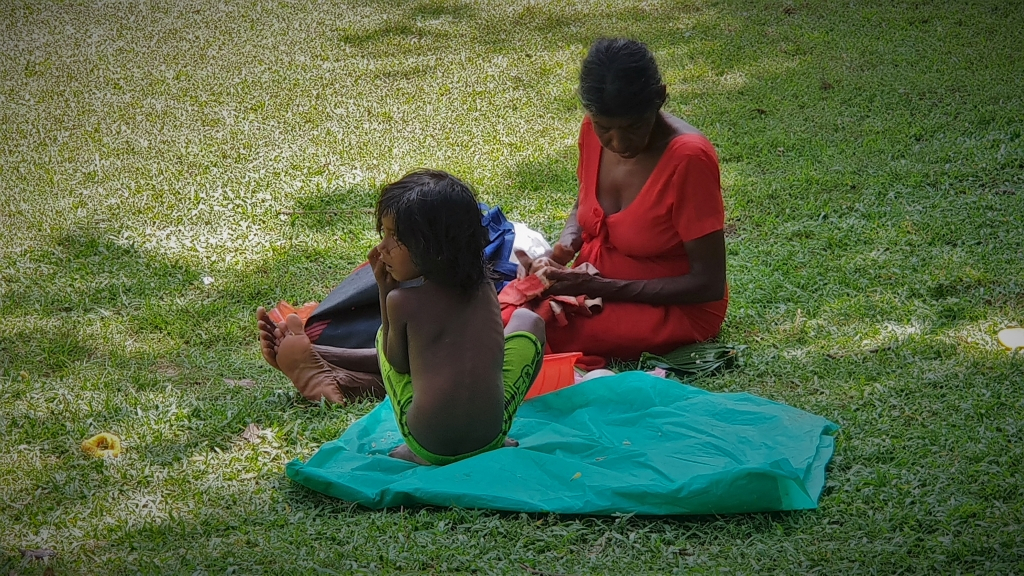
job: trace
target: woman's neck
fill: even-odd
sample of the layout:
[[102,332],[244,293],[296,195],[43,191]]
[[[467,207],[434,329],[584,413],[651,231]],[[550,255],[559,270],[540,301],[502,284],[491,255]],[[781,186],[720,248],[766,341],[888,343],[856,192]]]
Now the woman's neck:
[[664,149],[665,145],[677,134],[675,130],[666,118],[666,112],[659,111],[653,124],[646,148],[644,149],[643,154],[660,154]]

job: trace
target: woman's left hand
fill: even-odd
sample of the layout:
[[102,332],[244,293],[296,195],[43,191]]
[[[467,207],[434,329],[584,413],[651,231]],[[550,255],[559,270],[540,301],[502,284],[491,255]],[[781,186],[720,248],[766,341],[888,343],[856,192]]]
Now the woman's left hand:
[[568,268],[557,266],[545,266],[538,270],[536,275],[550,284],[549,288],[545,291],[545,295],[566,295],[573,296],[586,295],[594,297],[599,296],[596,292],[596,286],[599,281],[596,276],[581,268]]

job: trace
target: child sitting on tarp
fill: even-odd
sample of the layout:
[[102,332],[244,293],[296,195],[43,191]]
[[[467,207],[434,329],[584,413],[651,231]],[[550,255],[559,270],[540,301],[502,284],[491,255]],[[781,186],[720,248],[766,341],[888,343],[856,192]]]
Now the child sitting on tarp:
[[[383,240],[367,254],[379,288],[382,325],[376,337],[376,350],[386,392],[391,401],[405,443],[389,455],[420,464],[444,465],[504,446],[518,445],[507,437],[514,416],[539,371],[543,359],[544,321],[528,310],[517,311],[504,330],[498,302],[483,254],[488,239],[474,194],[465,183],[444,172],[421,169],[384,188],[376,206],[377,229]],[[288,332],[301,331],[301,320],[289,317]],[[422,285],[400,288],[399,283],[423,277]],[[289,335],[281,345],[287,347]]]

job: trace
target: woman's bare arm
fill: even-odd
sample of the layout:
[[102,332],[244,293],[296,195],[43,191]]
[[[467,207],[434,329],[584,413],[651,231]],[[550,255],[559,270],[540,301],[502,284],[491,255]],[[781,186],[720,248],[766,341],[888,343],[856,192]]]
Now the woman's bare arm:
[[[579,199],[578,197],[570,211],[557,244],[567,247],[571,250],[573,256],[581,249],[583,243],[581,226],[578,222],[577,216],[579,205]],[[553,254],[554,259],[558,261],[557,255]],[[561,264],[567,264],[569,260],[560,263]]]
[[547,292],[551,294],[584,295],[592,297],[601,297],[607,300],[645,303],[659,305],[685,304],[717,301],[724,297],[726,286],[726,255],[723,231],[716,231],[684,244],[690,263],[690,271],[687,275],[647,280],[621,280],[592,276],[583,271],[573,269],[547,268],[542,272],[548,279],[554,282]]
[[530,258],[524,251],[516,251],[515,254],[521,266],[520,277],[530,274],[534,274],[543,268],[552,264],[564,266],[571,262],[583,245],[582,229],[578,222],[577,215],[579,204],[578,197],[571,210],[558,240],[549,252],[536,258]]

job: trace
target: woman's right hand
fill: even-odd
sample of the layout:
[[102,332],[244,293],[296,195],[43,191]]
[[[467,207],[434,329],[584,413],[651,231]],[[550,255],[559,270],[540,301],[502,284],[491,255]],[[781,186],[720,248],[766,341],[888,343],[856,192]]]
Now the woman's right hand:
[[517,275],[519,279],[531,274],[535,274],[542,269],[546,267],[550,267],[565,268],[568,263],[575,257],[576,253],[571,247],[561,243],[556,243],[551,250],[536,258],[531,258],[528,254],[521,250],[516,250],[515,254],[520,264]]

